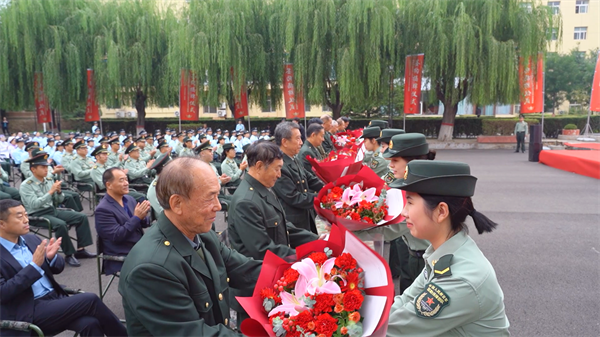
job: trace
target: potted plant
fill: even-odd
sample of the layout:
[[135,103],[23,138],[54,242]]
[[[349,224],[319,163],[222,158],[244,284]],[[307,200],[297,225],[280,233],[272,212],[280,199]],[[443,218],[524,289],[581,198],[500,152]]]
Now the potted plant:
[[564,126],[562,130],[562,135],[566,135],[575,136],[580,134],[580,131],[575,124],[568,124]]

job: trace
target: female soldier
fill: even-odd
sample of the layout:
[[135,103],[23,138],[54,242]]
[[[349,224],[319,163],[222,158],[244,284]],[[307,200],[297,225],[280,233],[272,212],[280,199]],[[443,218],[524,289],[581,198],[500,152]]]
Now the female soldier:
[[221,169],[223,174],[225,174],[232,179],[224,186],[229,187],[234,187],[239,185],[241,181],[241,176],[247,166],[247,162],[242,163],[239,167],[235,161],[236,153],[234,146],[230,143],[226,144],[223,144],[222,161]]
[[464,222],[467,216],[471,216],[479,234],[492,231],[497,225],[485,216],[475,210],[471,198],[475,191],[476,178],[470,175],[470,169],[467,164],[455,162],[416,160],[408,163],[403,180],[399,188],[406,191],[408,201],[401,214],[406,218],[407,226],[414,237],[431,242],[423,257],[426,262],[426,267],[411,286],[400,296],[396,297],[390,313],[387,336],[411,335],[478,336],[490,335],[497,336],[509,336],[509,323],[505,313],[502,290],[498,283],[494,269],[468,234],[467,228]]

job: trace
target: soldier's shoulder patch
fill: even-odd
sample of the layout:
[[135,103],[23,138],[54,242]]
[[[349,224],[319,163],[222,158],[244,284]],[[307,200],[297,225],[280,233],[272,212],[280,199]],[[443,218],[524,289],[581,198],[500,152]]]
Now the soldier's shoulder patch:
[[381,152],[376,151],[373,156],[376,157],[378,157],[380,153]]
[[420,295],[416,297],[415,302],[415,310],[418,316],[424,318],[434,318],[439,315],[442,310],[445,306],[449,305],[450,298],[446,292],[440,287],[436,284],[431,282],[426,285],[424,290]]
[[130,162],[131,160],[132,159],[127,159],[126,162]]
[[44,178],[49,181],[52,181],[53,179],[48,177]]
[[373,159],[372,159],[369,166],[370,166],[370,168],[374,169],[378,167],[379,163],[377,160]]
[[26,184],[27,183],[28,184],[32,184],[33,182],[31,180],[27,180]]
[[450,267],[453,256],[453,254],[448,254],[443,256],[435,263],[434,268],[434,278],[440,278],[450,276],[452,275]]

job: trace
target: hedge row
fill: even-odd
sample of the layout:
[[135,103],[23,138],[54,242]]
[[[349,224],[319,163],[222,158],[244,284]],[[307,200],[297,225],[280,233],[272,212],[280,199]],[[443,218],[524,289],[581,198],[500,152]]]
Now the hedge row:
[[[513,133],[515,124],[518,120],[517,118],[473,117],[458,116],[455,121],[454,130],[454,138],[473,138],[479,135],[509,135]],[[576,125],[583,132],[587,120],[587,116],[546,117],[544,123],[544,131],[547,138],[557,138],[564,126],[571,123]],[[406,121],[406,131],[422,133],[431,138],[437,137],[441,126],[441,117],[408,117]],[[196,129],[205,123],[214,129],[235,130],[236,121],[232,119],[220,120],[202,119],[194,122],[182,121],[182,129]],[[103,121],[103,132],[124,130],[130,133],[136,132],[136,119],[112,119]],[[157,129],[163,130],[167,127],[174,129],[179,129],[178,119],[146,119],[146,131],[153,131]],[[259,130],[268,129],[273,130],[282,118],[258,118],[251,121],[251,127]],[[91,123],[85,122],[81,119],[73,119],[66,122],[62,129],[77,130],[87,130],[91,128]],[[351,129],[366,127],[372,119],[363,118],[353,118],[350,125]],[[600,132],[600,115],[591,116],[590,122],[593,132]],[[530,115],[525,119],[530,125],[540,123],[541,116]],[[393,128],[403,128],[403,119],[394,119]]]

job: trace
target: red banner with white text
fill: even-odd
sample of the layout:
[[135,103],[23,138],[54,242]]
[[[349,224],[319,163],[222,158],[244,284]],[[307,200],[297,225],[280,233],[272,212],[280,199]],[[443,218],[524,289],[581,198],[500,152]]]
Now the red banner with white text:
[[590,106],[590,110],[593,111],[600,111],[600,53],[599,51],[594,75],[591,95]]
[[88,88],[87,100],[85,116],[85,122],[100,121],[99,109],[96,100],[95,86],[94,77],[94,71],[91,69],[87,69],[87,90]]
[[294,77],[293,64],[288,63],[284,65],[284,74],[283,85],[284,97],[286,112],[286,119],[300,118],[304,118],[305,114],[304,104],[304,100],[301,95],[301,91],[296,92],[294,85]]
[[196,77],[192,72],[188,70],[182,69],[181,73],[180,90],[180,120],[197,121],[199,118],[199,110],[197,90],[197,81]]
[[519,65],[519,80],[521,93],[520,110],[521,113],[539,113],[543,112],[543,57],[540,53],[538,57],[537,70],[537,76],[534,76],[534,72],[532,64],[532,59],[530,58],[525,62],[523,58],[520,58]]
[[420,54],[416,55],[406,55],[405,72],[404,101],[404,114],[416,114],[420,112],[420,102],[421,90],[422,74],[424,58],[424,54]]
[[51,122],[51,116],[48,98],[47,97],[44,92],[43,83],[43,74],[40,72],[34,74],[34,97],[36,109],[37,119],[37,123],[47,123]]
[[[249,115],[248,100],[248,95],[246,86],[242,85],[239,96],[235,96],[234,100],[235,100],[233,115],[235,119],[239,119]],[[235,80],[234,70],[232,66],[230,69],[232,78],[232,81],[236,81]]]

